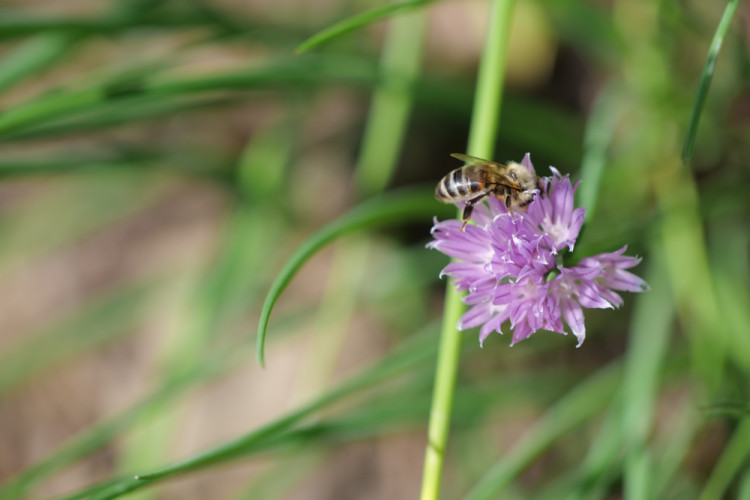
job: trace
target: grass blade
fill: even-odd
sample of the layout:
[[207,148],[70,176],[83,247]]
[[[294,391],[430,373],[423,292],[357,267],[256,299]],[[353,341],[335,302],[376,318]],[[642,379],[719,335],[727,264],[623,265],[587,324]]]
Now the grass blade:
[[715,33],[709,49],[707,60],[702,73],[695,101],[693,107],[688,129],[683,147],[682,156],[683,163],[689,164],[693,155],[698,126],[714,71],[716,60],[725,36],[727,32],[734,14],[739,3],[739,0],[729,0]]
[[725,448],[715,467],[700,496],[700,500],[718,500],[725,497],[726,491],[732,479],[738,474],[743,472],[742,465],[747,462],[748,455],[750,455],[750,418],[744,418],[735,430],[729,443]]
[[624,474],[625,499],[653,498],[654,484],[656,478],[648,472],[653,470],[653,454],[647,448],[648,437],[654,424],[654,409],[657,403],[659,380],[663,361],[667,353],[668,340],[674,315],[674,307],[668,284],[668,277],[663,256],[658,250],[658,245],[654,244],[655,251],[651,254],[656,256],[650,266],[648,276],[653,291],[638,297],[630,331],[630,338],[625,365],[623,385],[622,426],[621,430],[623,442],[628,447],[626,452]]
[[180,115],[209,108],[214,109],[236,105],[240,98],[239,96],[221,96],[217,97],[192,95],[188,97],[166,98],[147,96],[114,100],[97,104],[90,110],[75,111],[71,116],[64,116],[60,119],[45,119],[38,125],[32,125],[19,132],[9,134],[13,141],[32,140],[42,137],[77,134],[82,132],[93,133],[98,133],[110,128],[132,123],[144,122],[158,119],[164,117],[176,117]]
[[579,192],[579,206],[586,207],[586,220],[585,224],[589,224],[596,210],[603,172],[607,161],[607,153],[618,117],[616,106],[616,88],[608,87],[597,97],[586,127],[584,141],[584,154],[581,165],[580,176],[582,181]]
[[622,373],[619,364],[615,363],[610,365],[580,384],[553,406],[533,428],[528,430],[525,436],[518,445],[491,468],[487,472],[465,498],[465,500],[475,500],[497,498],[498,493],[548,446],[609,404],[619,384]]
[[28,175],[40,175],[64,172],[74,172],[78,173],[98,170],[119,169],[117,170],[155,168],[159,166],[158,160],[155,156],[144,153],[127,151],[118,156],[114,154],[94,156],[73,155],[51,158],[47,157],[42,160],[30,161],[0,161],[0,178]]
[[401,10],[412,9],[429,3],[435,0],[407,0],[402,2],[392,3],[377,7],[355,15],[340,21],[307,39],[298,46],[296,50],[298,53],[302,53],[332,40],[350,32],[382,19]]
[[435,353],[434,337],[435,325],[429,325],[406,341],[398,350],[380,362],[308,404],[259,429],[239,438],[202,453],[160,469],[133,477],[127,477],[105,482],[69,496],[64,500],[87,497],[91,500],[99,500],[110,499],[154,484],[165,478],[176,474],[198,469],[239,457],[249,451],[253,451],[287,432],[297,423],[309,415],[352,394],[356,394],[378,383],[412,370],[416,365],[426,362],[434,357]]
[[49,34],[40,36],[26,42],[6,55],[0,62],[0,93],[27,77],[42,71],[66,54],[75,43],[76,38],[68,35]]
[[[653,483],[657,478],[646,475],[647,481],[638,483],[644,476],[639,474],[653,469],[645,468],[649,454],[645,447],[653,421],[653,407],[662,364],[665,356],[674,310],[662,258],[654,258],[645,277],[652,287],[652,292],[637,297],[629,333],[630,341],[625,360],[622,387],[603,424],[592,441],[586,456],[573,477],[565,483],[553,483],[539,498],[546,499],[563,497],[570,500],[601,497],[624,473],[626,498],[663,498],[659,495],[639,496],[635,493],[642,487],[651,492],[657,490]],[[653,253],[659,256],[657,245],[652,245]],[[624,472],[621,471],[625,449]]]
[[[221,367],[217,369],[216,363],[198,368],[195,373],[166,385],[138,404],[110,419],[90,426],[55,450],[53,454],[25,470],[0,487],[0,500],[10,500],[24,497],[31,488],[54,473],[100,448],[130,427],[144,415],[149,414],[170,403],[196,382],[207,379],[211,375],[218,373],[220,369],[237,366],[236,362],[227,362],[227,356],[222,358]],[[78,491],[75,497],[86,496],[83,492]]]
[[284,87],[293,88],[315,85],[321,82],[345,82],[353,84],[370,84],[377,80],[376,67],[372,62],[361,58],[335,57],[314,57],[280,58],[257,67],[208,76],[174,79],[152,79],[146,76],[136,77],[127,81],[111,82],[91,88],[51,94],[7,110],[0,117],[0,139],[9,139],[30,129],[50,122],[74,117],[87,112],[93,112],[104,106],[116,102],[127,103],[133,100],[146,98],[163,99],[215,91],[241,90]]
[[[172,373],[170,378],[164,378],[161,384],[148,396],[117,415],[88,427],[56,449],[52,454],[22,472],[0,487],[0,500],[11,500],[23,497],[35,485],[76,461],[91,454],[136,425],[144,419],[168,409],[188,390],[200,384],[214,380],[234,370],[247,361],[250,346],[244,345],[218,350],[199,363],[193,363],[188,369]],[[98,491],[114,482],[107,481],[84,491],[77,491],[72,498],[87,497],[94,489]],[[289,328],[287,324],[280,327],[284,332]],[[113,481],[122,481],[124,478],[118,478]]]
[[257,355],[260,365],[264,366],[264,349],[267,327],[272,310],[279,297],[294,276],[304,263],[322,248],[340,236],[356,231],[396,222],[412,220],[424,220],[440,211],[440,206],[435,202],[432,190],[416,189],[376,197],[364,203],[322,229],[305,241],[291,256],[273,283],[264,302],[259,321],[257,343]]
[[367,196],[382,192],[388,183],[398,162],[404,141],[411,111],[415,84],[421,65],[425,19],[424,12],[414,12],[391,21],[381,57],[381,68],[382,80],[373,95],[358,162],[355,180],[355,188],[360,196]]

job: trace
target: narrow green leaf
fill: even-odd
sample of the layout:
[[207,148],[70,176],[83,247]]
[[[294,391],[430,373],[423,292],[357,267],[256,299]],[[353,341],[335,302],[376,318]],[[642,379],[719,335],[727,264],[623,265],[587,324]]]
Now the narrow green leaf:
[[356,231],[391,223],[413,220],[427,220],[438,212],[443,212],[435,201],[432,190],[420,189],[413,189],[388,194],[371,199],[357,207],[308,238],[291,256],[273,283],[263,305],[259,321],[257,337],[257,354],[259,363],[264,366],[264,348],[267,327],[271,312],[280,295],[303,264],[322,248],[340,236]]
[[308,415],[351,394],[357,393],[367,387],[413,368],[416,363],[424,361],[434,356],[435,349],[433,338],[425,333],[434,334],[434,326],[430,325],[421,332],[415,335],[411,341],[407,341],[399,350],[369,369],[347,381],[340,386],[309,404],[241,438],[189,459],[165,468],[138,476],[139,480],[146,481],[164,477],[172,474],[207,465],[235,456],[248,446],[253,445],[259,441],[287,429]]
[[76,35],[95,33],[108,33],[116,27],[112,22],[108,22],[103,19],[81,19],[70,17],[47,17],[26,15],[7,9],[1,9],[0,14],[0,38],[10,38],[47,33],[63,33],[67,35]]
[[537,500],[555,500],[562,498],[569,500],[580,500],[598,498],[603,498],[610,485],[620,478],[621,452],[622,451],[621,398],[616,394],[616,399],[610,407],[606,417],[599,427],[596,437],[592,439],[586,455],[579,467],[572,469],[569,474],[547,486],[544,490],[536,495]]
[[[92,500],[96,498],[100,498],[101,493],[109,494],[119,491],[123,493],[127,492],[123,487],[125,479],[123,478],[115,478],[83,489],[62,497],[58,497],[57,500],[82,500],[80,499]],[[115,496],[119,496],[116,493]]]
[[297,423],[307,416],[352,394],[356,394],[380,382],[405,373],[414,371],[414,367],[428,361],[435,356],[434,332],[437,327],[433,324],[427,326],[407,340],[389,356],[303,407],[251,433],[207,451],[160,469],[133,477],[127,477],[107,481],[65,497],[64,500],[72,500],[86,497],[90,500],[104,500],[114,498],[141,488],[151,486],[172,475],[194,470],[225,461],[234,459],[267,443],[278,439],[280,435],[287,432]]
[[312,36],[300,44],[296,49],[298,53],[302,53],[332,40],[352,31],[363,27],[367,25],[380,20],[401,10],[412,9],[427,4],[436,0],[404,0],[406,1],[391,3],[373,8],[340,21],[318,33]]
[[[237,188],[250,199],[264,206],[275,203],[282,194],[289,172],[289,167],[292,161],[292,152],[298,136],[301,120],[298,112],[290,109],[289,115],[279,122],[272,124],[254,134],[239,157],[236,177]],[[266,208],[266,211],[273,211],[273,208]],[[269,169],[268,164],[275,167]]]
[[[264,292],[272,271],[267,264],[276,248],[279,234],[285,230],[284,224],[266,203],[283,188],[279,182],[249,182],[250,177],[254,180],[278,177],[280,182],[289,162],[292,116],[283,119],[280,126],[273,127],[252,136],[238,170],[248,173],[247,189],[237,186],[245,192],[252,189],[247,196],[238,197],[236,210],[226,223],[218,246],[221,250],[207,272],[198,280],[195,294],[185,305],[185,310],[179,315],[183,318],[178,335],[170,338],[171,343],[162,352],[160,380],[182,379],[184,373],[193,372],[195,366],[214,360],[216,347],[240,320]],[[183,405],[178,404],[167,408],[161,408],[143,421],[125,441],[117,458],[117,474],[165,463],[170,459],[170,444],[179,440],[180,423],[185,414]],[[156,498],[154,493],[138,495],[139,500]],[[268,175],[268,165],[278,166],[270,170],[278,174]]]
[[[703,429],[703,421],[696,411],[685,411],[678,416],[676,422],[670,423],[670,431],[668,435],[661,437],[654,443],[653,448],[660,451],[657,461],[657,471],[654,479],[653,498],[666,498],[668,489],[672,483],[680,483],[680,475],[684,473],[683,468],[688,456],[692,452],[696,437]],[[688,402],[686,406],[693,406]],[[690,497],[697,496],[697,492]]]
[[260,67],[192,78],[152,79],[145,76],[124,81],[109,82],[89,89],[67,91],[44,96],[5,111],[0,117],[0,138],[7,140],[25,132],[32,128],[48,124],[53,121],[66,119],[97,111],[113,102],[130,103],[137,99],[154,98],[154,105],[159,105],[157,100],[169,97],[186,96],[215,91],[242,90],[286,87],[291,89],[314,85],[323,82],[344,82],[352,84],[371,84],[377,81],[377,69],[371,61],[365,59],[334,56],[308,56],[276,59]]
[[39,36],[28,41],[6,54],[0,61],[0,93],[27,77],[41,72],[63,56],[72,47],[76,40],[74,36],[55,34],[50,34]]
[[750,470],[747,470],[742,473],[742,476],[739,482],[738,491],[736,498],[738,500],[750,500]]
[[420,71],[425,17],[424,12],[413,12],[390,21],[387,36],[385,40],[380,64],[381,80],[372,98],[355,174],[355,190],[362,197],[382,192],[388,183],[398,163],[406,133],[411,112],[414,90],[414,84]]
[[144,92],[159,95],[183,94],[204,91],[235,89],[243,89],[281,85],[300,86],[316,84],[320,82],[330,83],[343,82],[371,84],[377,81],[377,66],[368,58],[333,55],[308,55],[303,57],[282,57],[272,60],[261,66],[215,75],[156,81],[144,87]]
[[497,498],[498,493],[545,449],[562,436],[569,432],[609,404],[619,384],[622,371],[619,363],[613,363],[588,379],[572,390],[550,409],[534,427],[528,430],[525,436],[514,449],[507,453],[485,474],[464,499],[471,500]]
[[595,213],[601,185],[601,181],[607,158],[607,153],[617,119],[616,100],[616,89],[608,86],[596,99],[590,116],[586,126],[584,141],[584,154],[581,165],[580,176],[582,181],[578,194],[580,201],[579,205],[586,208],[586,225],[590,221]]
[[[230,372],[246,362],[250,346],[244,345],[218,350],[200,363],[194,363],[186,370],[176,371],[170,374],[171,378],[163,378],[161,385],[148,396],[116,416],[88,427],[56,449],[52,454],[22,472],[0,487],[0,500],[13,500],[20,498],[41,481],[74,462],[92,453],[106,444],[150,415],[161,413],[162,409],[167,408],[188,389],[200,383],[210,381]],[[89,496],[91,489],[75,492],[74,498]],[[123,478],[119,478],[94,487],[97,491]],[[289,329],[288,323],[279,326],[283,333]]]
[[[210,366],[201,365],[192,376],[168,384],[134,406],[112,418],[90,426],[55,450],[52,454],[5,483],[0,489],[0,500],[9,500],[22,498],[28,491],[45,478],[50,476],[64,467],[100,448],[130,427],[144,415],[157,410],[170,403],[186,389],[195,383],[206,378],[206,374],[214,374],[218,372],[216,363]],[[226,355],[221,364],[221,368],[237,366],[238,362],[227,362]],[[65,498],[78,498],[88,496],[87,489]],[[108,485],[120,479],[106,481]]]
[[653,470],[653,454],[648,448],[648,438],[655,420],[654,409],[657,403],[661,369],[666,356],[669,336],[674,315],[674,305],[670,292],[664,256],[655,243],[651,254],[653,258],[647,276],[652,287],[651,291],[638,297],[631,327],[623,380],[622,426],[620,432],[623,445],[627,446],[624,471],[625,499],[653,498],[654,477],[648,473]]
[[121,169],[137,169],[158,166],[157,158],[144,154],[127,152],[120,157],[113,155],[95,157],[67,156],[63,155],[52,157],[48,157],[43,160],[18,162],[8,161],[0,161],[0,178],[22,175],[35,175],[59,172],[78,172],[94,170]]
[[292,491],[297,491],[298,485],[303,479],[313,474],[327,456],[324,450],[313,449],[301,449],[284,457],[283,462],[276,464],[268,470],[261,473],[260,477],[253,477],[240,492],[230,497],[231,500],[276,500],[290,497]]
[[726,445],[721,456],[715,466],[700,496],[700,500],[719,500],[725,497],[726,491],[729,486],[732,479],[743,472],[743,463],[747,463],[748,458],[750,455],[750,418],[745,418],[739,424],[732,435],[730,442]]
[[[238,15],[212,7],[205,2],[174,2],[161,0],[139,1],[122,0],[118,5],[112,5],[110,11],[99,16],[80,17],[69,15],[30,15],[15,9],[0,9],[0,40],[31,36],[52,34],[84,38],[96,36],[112,37],[132,30],[141,33],[144,29],[153,28],[164,31],[194,30],[196,28],[206,28],[210,30],[209,37],[219,37],[238,36],[265,44],[287,46],[298,41],[302,34],[298,29],[283,24],[271,25],[266,20],[256,22]],[[180,7],[159,9],[160,4],[178,5]]]
[[739,3],[739,0],[729,0],[718,26],[709,49],[707,60],[702,73],[695,101],[693,107],[688,129],[683,147],[682,156],[682,160],[685,164],[689,164],[692,159],[699,121],[704,107],[710,84],[715,68],[715,63],[734,14]]
[[[652,257],[645,280],[652,286],[652,291],[637,297],[629,333],[630,340],[626,356],[621,390],[617,394],[617,400],[610,406],[606,419],[593,438],[587,454],[573,477],[569,477],[564,483],[555,482],[540,495],[539,499],[565,498],[571,500],[601,497],[624,473],[626,498],[662,498],[658,495],[637,496],[640,491],[655,492],[656,486],[651,482],[657,478],[643,473],[653,470],[654,453],[647,448],[647,439],[653,420],[653,410],[665,358],[674,310],[663,262],[657,244],[652,244]],[[623,449],[627,455],[623,472]]]
[[85,132],[99,132],[108,128],[134,122],[142,122],[166,116],[174,118],[183,113],[209,108],[226,107],[237,103],[239,97],[235,96],[218,97],[198,96],[167,98],[159,96],[131,96],[125,99],[96,103],[88,110],[84,108],[62,116],[58,119],[53,116],[42,119],[38,125],[31,123],[28,127],[16,132],[11,132],[8,137],[15,141],[22,140],[36,139],[42,137]]

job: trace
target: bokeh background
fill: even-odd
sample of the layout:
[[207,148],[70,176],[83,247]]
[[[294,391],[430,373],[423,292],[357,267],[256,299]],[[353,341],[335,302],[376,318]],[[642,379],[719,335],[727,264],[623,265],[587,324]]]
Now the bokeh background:
[[[488,1],[421,1],[297,55],[297,45],[335,22],[383,5],[375,1],[90,0],[4,0],[0,5],[0,476],[0,498],[92,498],[84,488],[185,459],[274,423],[343,386],[348,388],[285,428],[214,463],[139,491],[132,498],[250,499],[416,498],[419,489],[444,287],[438,276],[447,259],[424,248],[433,219],[404,213],[388,225],[348,234],[310,258],[282,295],[269,323],[265,369],[255,361],[255,339],[259,312],[274,276],[305,239],[367,199],[407,188],[424,200],[444,174],[458,165],[448,154],[465,151],[476,71],[483,44]],[[466,331],[444,481],[444,498],[463,498],[482,480],[503,498],[750,498],[748,403],[750,366],[750,174],[749,5],[739,4],[718,59],[690,162],[680,158],[700,78],[726,2],[690,0],[517,0],[514,15],[496,161],[518,160],[529,151],[539,174],[552,165],[599,194],[576,252],[581,256],[629,245],[628,253],[644,257],[637,271],[653,288],[616,311],[587,311],[587,340],[578,350],[572,337],[543,332],[509,349],[509,336],[493,335],[480,351],[475,331]],[[434,216],[451,217],[452,209],[434,202]]]

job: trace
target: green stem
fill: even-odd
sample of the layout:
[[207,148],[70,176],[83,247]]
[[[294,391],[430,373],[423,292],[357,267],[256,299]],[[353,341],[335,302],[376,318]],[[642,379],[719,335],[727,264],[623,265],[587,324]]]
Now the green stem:
[[502,98],[503,83],[506,69],[507,47],[511,24],[511,17],[515,0],[494,0],[492,5],[491,16],[484,49],[479,69],[468,147],[468,154],[489,159],[493,156],[498,127]]
[[[463,311],[460,295],[452,285],[448,285],[445,302],[445,307],[428,433],[421,494],[421,500],[434,500],[439,498],[440,486],[451,415],[461,348],[461,335],[455,327]],[[494,150],[495,138],[497,133],[505,72],[505,62],[514,0],[493,0],[486,40],[480,66],[469,140],[468,154],[491,159]]]
[[439,498],[441,478],[455,389],[457,373],[461,350],[461,336],[455,327],[463,309],[459,294],[455,287],[448,285],[446,290],[445,309],[443,319],[431,411],[428,432],[428,441],[425,456],[421,496],[421,500],[435,500]]

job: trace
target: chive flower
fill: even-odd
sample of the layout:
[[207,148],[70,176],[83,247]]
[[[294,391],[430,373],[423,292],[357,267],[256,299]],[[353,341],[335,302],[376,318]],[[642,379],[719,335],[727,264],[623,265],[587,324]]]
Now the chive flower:
[[[645,281],[626,270],[638,264],[641,259],[624,255],[626,248],[581,259],[575,266],[564,266],[562,257],[565,252],[572,252],[585,217],[585,207],[574,208],[574,195],[580,181],[572,184],[568,175],[563,176],[551,166],[552,175],[541,179],[541,188],[525,211],[509,212],[504,203],[493,196],[475,207],[471,224],[461,231],[462,221],[453,219],[434,223],[432,230],[433,240],[427,245],[455,259],[442,270],[441,277],[447,274],[460,291],[469,291],[462,300],[470,306],[457,325],[458,331],[481,326],[479,334],[480,346],[493,330],[503,334],[501,327],[508,320],[512,331],[511,346],[541,329],[567,334],[563,321],[577,338],[577,348],[585,340],[584,308],[617,308],[624,302],[618,291],[639,292],[649,290]],[[534,174],[528,153],[521,163]]]

